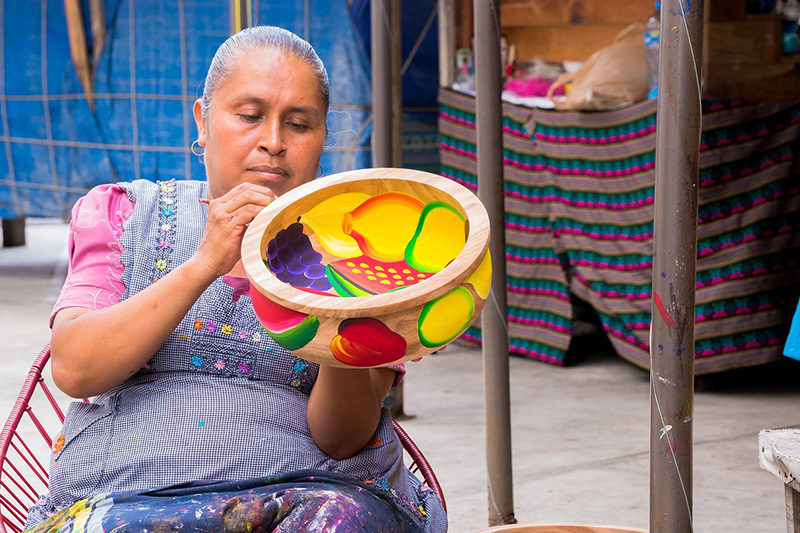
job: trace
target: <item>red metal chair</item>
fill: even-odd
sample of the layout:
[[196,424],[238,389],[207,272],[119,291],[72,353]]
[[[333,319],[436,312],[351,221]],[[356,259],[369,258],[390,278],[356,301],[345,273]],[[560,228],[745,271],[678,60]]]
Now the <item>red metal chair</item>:
[[410,456],[411,462],[408,467],[413,474],[419,473],[426,484],[436,495],[440,500],[445,511],[447,510],[446,502],[442,489],[432,468],[421,451],[396,420],[392,420],[393,426],[398,438],[406,452]]
[[[0,434],[0,533],[22,531],[28,510],[48,488],[48,460],[43,461],[39,458],[47,458],[53,445],[51,435],[58,431],[63,423],[64,415],[42,374],[50,356],[50,347],[48,343],[35,359],[9,416]],[[403,447],[411,459],[410,470],[421,475],[425,482],[445,505],[442,489],[431,467],[420,450],[397,422],[393,421],[395,431]]]

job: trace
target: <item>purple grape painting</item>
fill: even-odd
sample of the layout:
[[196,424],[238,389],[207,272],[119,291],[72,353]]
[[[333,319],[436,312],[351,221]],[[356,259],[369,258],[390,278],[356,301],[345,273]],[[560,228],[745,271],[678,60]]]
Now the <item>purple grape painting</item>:
[[330,290],[331,286],[325,274],[325,267],[321,264],[322,255],[313,249],[310,239],[303,231],[303,225],[296,222],[279,231],[273,239],[268,243],[265,264],[276,277],[281,281],[296,287],[309,287],[322,291]]

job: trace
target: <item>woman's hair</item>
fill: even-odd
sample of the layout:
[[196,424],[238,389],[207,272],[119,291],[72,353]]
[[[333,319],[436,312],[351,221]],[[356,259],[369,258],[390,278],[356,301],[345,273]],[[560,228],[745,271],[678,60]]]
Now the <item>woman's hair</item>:
[[313,48],[309,43],[288,30],[274,26],[255,26],[241,31],[231,36],[220,45],[211,62],[205,81],[202,98],[201,114],[203,118],[207,117],[210,104],[217,87],[226,80],[231,73],[234,62],[246,52],[255,48],[277,49],[285,53],[289,53],[306,62],[312,69],[318,81],[318,94],[323,105],[326,117],[329,109],[330,99],[330,90],[327,72],[321,60]]

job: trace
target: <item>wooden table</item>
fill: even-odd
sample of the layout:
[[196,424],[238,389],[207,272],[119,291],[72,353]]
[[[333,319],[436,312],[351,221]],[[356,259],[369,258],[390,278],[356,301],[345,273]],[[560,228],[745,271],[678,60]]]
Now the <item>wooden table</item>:
[[782,429],[780,430],[762,430],[759,434],[759,461],[764,470],[773,474],[784,482],[785,486],[787,529],[788,533],[800,533],[800,483],[798,479],[800,475],[800,429]]

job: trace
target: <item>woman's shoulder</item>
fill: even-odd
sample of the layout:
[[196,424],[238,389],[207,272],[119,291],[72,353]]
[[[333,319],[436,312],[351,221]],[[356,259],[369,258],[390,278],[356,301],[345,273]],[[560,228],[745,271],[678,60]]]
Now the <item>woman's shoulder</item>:
[[120,183],[106,183],[97,185],[90,189],[80,200],[91,199],[113,198],[121,195],[125,196],[125,190],[120,185]]
[[172,179],[164,181],[152,181],[141,179],[128,182],[121,182],[117,184],[128,196],[133,201],[139,198],[152,198],[157,199],[161,196],[185,195],[198,197],[206,195],[207,182],[198,180],[180,180]]
[[121,222],[127,219],[130,215],[133,205],[127,196],[124,189],[116,183],[96,185],[76,202],[72,210],[72,228],[79,227],[88,220],[95,221],[99,218]]

